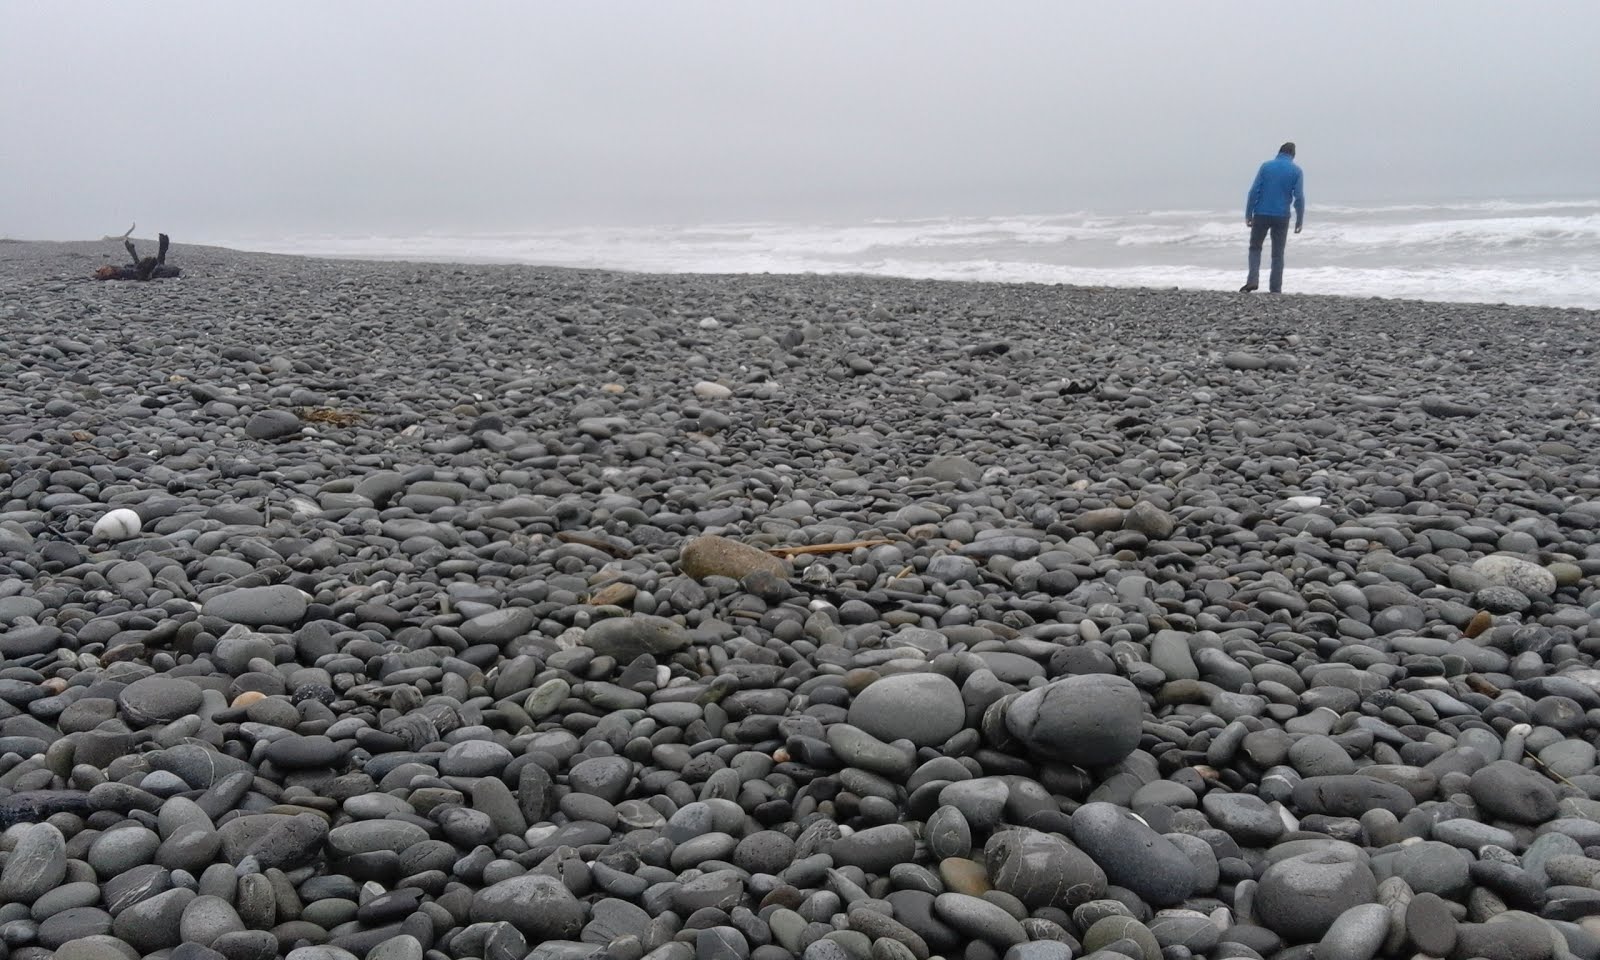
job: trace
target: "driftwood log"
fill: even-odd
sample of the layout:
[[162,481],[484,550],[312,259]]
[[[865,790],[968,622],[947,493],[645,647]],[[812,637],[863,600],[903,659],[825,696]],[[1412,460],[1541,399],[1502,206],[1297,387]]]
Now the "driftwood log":
[[99,280],[123,280],[146,281],[153,279],[178,278],[181,274],[180,268],[165,264],[170,242],[168,235],[159,234],[158,254],[153,257],[140,258],[131,237],[126,234],[121,238],[132,262],[121,267],[103,266],[96,271],[95,278]]

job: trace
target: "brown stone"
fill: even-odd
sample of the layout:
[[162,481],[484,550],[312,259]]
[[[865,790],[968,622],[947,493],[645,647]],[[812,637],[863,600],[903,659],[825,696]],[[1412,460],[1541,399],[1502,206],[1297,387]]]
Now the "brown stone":
[[626,606],[631,604],[638,592],[637,588],[632,584],[624,582],[614,582],[603,587],[591,594],[588,603],[594,606]]
[[266,699],[266,695],[259,691],[251,691],[242,692],[231,702],[231,708],[236,709],[241,709]]
[[749,573],[756,571],[765,571],[784,579],[788,577],[788,567],[783,561],[755,547],[715,535],[707,535],[692,540],[681,549],[678,565],[682,573],[698,581],[711,576],[723,576],[739,580]]
[[980,898],[992,889],[984,864],[968,859],[952,857],[942,860],[939,864],[939,874],[948,889],[953,892]]
[[1470,639],[1479,636],[1493,625],[1493,616],[1486,611],[1480,610],[1470,620],[1465,630],[1465,636]]

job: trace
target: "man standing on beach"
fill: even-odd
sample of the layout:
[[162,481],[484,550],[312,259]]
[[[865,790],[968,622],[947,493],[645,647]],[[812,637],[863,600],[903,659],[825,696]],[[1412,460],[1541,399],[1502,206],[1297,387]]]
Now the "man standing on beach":
[[1250,292],[1258,289],[1260,265],[1263,243],[1269,232],[1272,239],[1269,293],[1281,293],[1291,201],[1295,214],[1294,232],[1298,234],[1302,229],[1305,205],[1302,170],[1294,161],[1297,146],[1292,142],[1285,142],[1275,158],[1262,164],[1248,193],[1245,214],[1250,233],[1247,280],[1240,292]]

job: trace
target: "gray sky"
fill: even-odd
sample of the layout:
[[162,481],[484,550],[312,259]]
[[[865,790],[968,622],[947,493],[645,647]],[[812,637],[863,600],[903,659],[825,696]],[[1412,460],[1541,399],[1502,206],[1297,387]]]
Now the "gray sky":
[[0,1],[0,235],[45,239],[94,238],[139,220],[141,236],[161,230],[195,240],[277,232],[496,229],[562,224],[913,216],[1239,206],[1254,168],[1283,139],[1298,140],[1314,216],[1315,203],[1600,194],[1599,2],[1388,2],[870,2],[413,2],[409,0],[139,3]]

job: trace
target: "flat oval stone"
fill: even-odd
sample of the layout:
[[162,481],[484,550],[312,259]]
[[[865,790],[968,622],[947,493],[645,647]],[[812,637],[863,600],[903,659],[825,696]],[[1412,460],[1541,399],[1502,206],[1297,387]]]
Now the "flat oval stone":
[[1082,805],[1072,815],[1070,823],[1073,841],[1102,868],[1110,882],[1130,889],[1155,907],[1173,906],[1188,898],[1194,891],[1197,870],[1187,855],[1173,843],[1124,810],[1111,803],[1093,802]]

